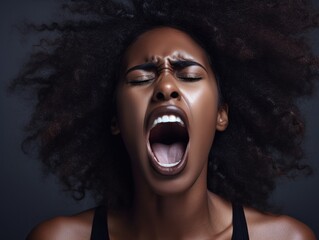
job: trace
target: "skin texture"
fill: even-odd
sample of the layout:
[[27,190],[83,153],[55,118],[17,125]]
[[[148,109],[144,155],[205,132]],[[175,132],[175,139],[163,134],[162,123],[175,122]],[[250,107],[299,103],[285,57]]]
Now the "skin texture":
[[[219,106],[218,101],[218,93],[216,80],[204,50],[189,36],[185,33],[172,28],[164,27],[151,30],[143,34],[127,49],[123,63],[122,75],[117,88],[116,100],[117,104],[117,114],[114,118],[111,128],[114,135],[118,135],[122,138],[129,154],[132,165],[135,190],[133,208],[124,212],[109,212],[108,217],[110,238],[114,240],[121,239],[231,239],[232,231],[232,213],[231,204],[207,190],[207,164],[210,147],[213,142],[215,131],[224,131],[228,126],[227,106]],[[159,107],[173,105],[183,110],[186,114],[188,120],[189,148],[187,154],[185,167],[177,173],[169,176],[158,173],[151,165],[151,160],[147,146],[149,128],[147,123],[149,114]],[[308,227],[292,218],[261,213],[251,208],[245,208],[245,213],[248,225],[250,239],[291,239],[316,239]],[[41,224],[33,230],[27,239],[32,240],[47,239],[89,239],[91,230],[93,215],[93,209],[74,216],[56,218]],[[176,70],[172,63],[176,60],[190,60],[199,64]],[[127,71],[146,62],[155,63],[156,68],[149,72],[142,69]],[[184,73],[201,78],[195,81],[185,80],[180,73]],[[134,81],[143,81],[142,85]]]
[[[211,147],[216,129],[223,130],[227,127],[227,115],[223,107],[218,108],[218,93],[215,79],[204,51],[191,39],[179,31],[171,29],[165,31],[166,36],[177,36],[164,40],[160,37],[163,33],[158,29],[143,34],[128,50],[124,60],[124,72],[133,67],[148,62],[155,62],[157,74],[155,78],[141,85],[131,84],[132,79],[136,79],[149,75],[153,71],[133,70],[124,76],[118,87],[117,96],[118,127],[132,161],[134,181],[136,190],[144,194],[146,190],[161,195],[183,193],[200,179],[202,187],[206,188],[206,169],[209,151]],[[154,172],[151,167],[147,149],[148,134],[147,119],[151,112],[162,106],[174,106],[183,110],[188,118],[189,148],[186,167],[179,175],[171,177],[164,177]],[[194,65],[180,70],[174,69],[171,62],[186,59],[199,63],[202,67]],[[190,74],[203,78],[197,81],[185,80],[175,76]]]

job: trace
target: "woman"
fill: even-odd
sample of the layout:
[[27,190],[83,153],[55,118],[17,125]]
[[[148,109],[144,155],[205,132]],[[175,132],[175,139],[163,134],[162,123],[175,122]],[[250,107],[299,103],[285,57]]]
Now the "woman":
[[73,13],[85,14],[87,19],[32,27],[40,31],[57,31],[61,34],[53,41],[43,41],[41,51],[35,53],[13,85],[31,87],[38,92],[38,104],[29,126],[30,134],[25,143],[32,141],[39,144],[39,156],[48,169],[58,175],[64,184],[81,199],[87,191],[93,192],[101,206],[70,217],[58,217],[40,224],[29,234],[28,239],[275,239],[315,239],[311,229],[291,217],[273,215],[266,212],[268,196],[274,188],[278,176],[291,176],[299,173],[310,174],[311,168],[302,162],[303,156],[301,145],[304,128],[298,108],[294,102],[298,97],[310,95],[318,72],[318,63],[302,34],[315,26],[316,13],[309,2],[291,1],[270,1],[261,3],[254,1],[191,1],[187,2],[167,1],[134,1],[126,5],[109,1],[76,1],[63,6]]

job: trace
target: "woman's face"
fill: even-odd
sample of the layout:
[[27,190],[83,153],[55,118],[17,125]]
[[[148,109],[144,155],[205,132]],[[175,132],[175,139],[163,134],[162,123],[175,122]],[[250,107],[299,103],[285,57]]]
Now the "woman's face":
[[132,163],[133,178],[137,189],[145,187],[161,195],[183,192],[197,183],[201,182],[206,189],[207,160],[216,129],[222,131],[227,127],[227,116],[226,107],[218,107],[218,91],[215,77],[210,65],[205,51],[186,33],[170,27],[161,27],[146,32],[139,36],[135,42],[129,46],[124,57],[122,75],[117,90],[117,116],[113,127],[113,134],[120,133]]

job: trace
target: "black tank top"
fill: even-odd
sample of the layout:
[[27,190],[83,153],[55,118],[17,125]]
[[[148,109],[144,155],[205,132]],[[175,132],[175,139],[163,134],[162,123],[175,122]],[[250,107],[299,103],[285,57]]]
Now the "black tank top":
[[[107,224],[107,219],[106,208],[101,206],[95,209],[95,213],[93,221],[91,237],[91,240],[110,240],[109,238]],[[240,205],[233,204],[233,234],[231,240],[249,240],[247,226],[245,217],[243,207]]]

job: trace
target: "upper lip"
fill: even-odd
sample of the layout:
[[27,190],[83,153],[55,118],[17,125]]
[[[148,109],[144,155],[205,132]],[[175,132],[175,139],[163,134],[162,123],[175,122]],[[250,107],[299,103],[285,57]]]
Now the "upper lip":
[[148,131],[151,129],[154,122],[158,117],[165,115],[174,115],[180,117],[188,129],[188,119],[186,113],[180,108],[174,105],[167,105],[165,106],[161,106],[154,109],[149,115],[147,119],[147,129]]

